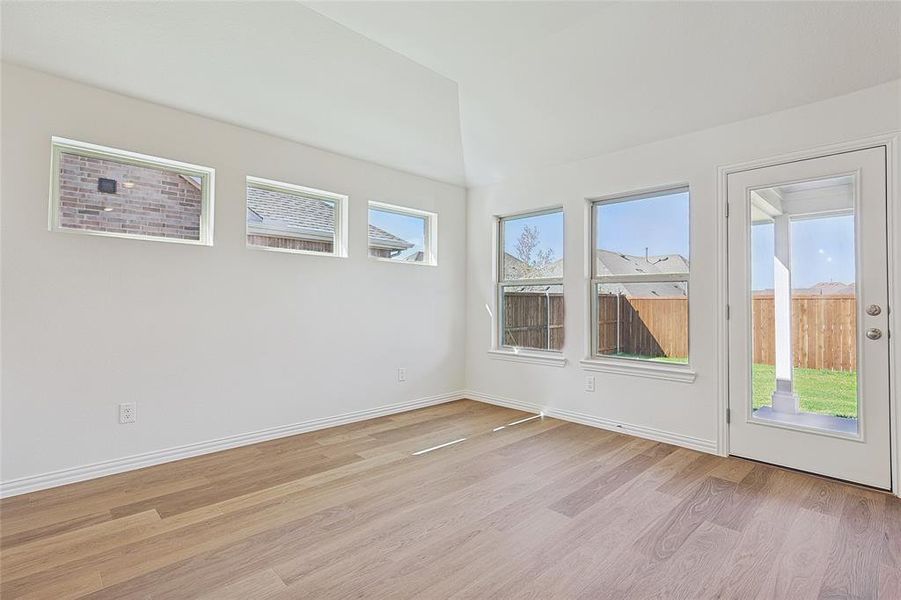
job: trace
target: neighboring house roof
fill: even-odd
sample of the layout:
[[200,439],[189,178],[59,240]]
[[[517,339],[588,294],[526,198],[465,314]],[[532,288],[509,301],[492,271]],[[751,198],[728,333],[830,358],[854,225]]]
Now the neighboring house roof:
[[614,275],[652,273],[668,273],[689,272],[688,260],[678,254],[656,255],[647,257],[622,254],[606,250],[598,249],[595,253],[597,264],[597,274],[602,275]]
[[793,293],[807,293],[813,295],[854,295],[856,292],[856,287],[854,283],[847,284],[839,282],[820,282],[808,288],[801,288],[793,290]]
[[180,174],[180,178],[181,177],[186,181],[200,191],[202,188],[202,181],[200,177],[191,175]]
[[504,257],[503,268],[505,272],[505,278],[510,279],[517,278],[518,274],[525,268],[525,263],[508,252],[504,252]]
[[[807,288],[792,288],[792,296],[854,296],[856,293],[856,287],[854,283],[847,284],[839,282],[821,282]],[[770,296],[774,294],[773,288],[767,288],[769,289],[753,290],[754,296]]]
[[[525,273],[529,268],[526,263],[508,252],[505,252],[504,261],[504,268],[507,279],[517,279],[562,277],[562,260],[546,265],[543,269],[538,270],[527,277]],[[557,285],[526,285],[506,288],[507,293],[547,293],[558,294],[563,292],[558,283]],[[535,271],[534,267],[531,270]]]
[[[602,275],[626,275],[664,273],[685,273],[689,271],[688,261],[683,256],[675,254],[650,256],[646,257],[629,255],[598,249],[595,254],[597,262],[597,274]],[[683,282],[661,282],[659,283],[616,283],[606,284],[605,293],[622,294],[633,297],[687,297],[687,285]],[[563,259],[558,259],[542,269],[539,276],[550,278],[563,276]],[[511,271],[525,268],[525,263],[508,253],[505,253],[506,268]],[[515,290],[521,292],[536,292],[553,291],[552,286],[524,286]]]
[[382,248],[405,250],[412,248],[415,244],[392,234],[371,224],[369,226],[369,238],[370,246]]
[[508,252],[505,252],[503,268],[504,267],[506,279],[550,278],[557,277],[562,277],[562,259],[548,264],[542,268],[530,267],[523,261]]
[[564,275],[563,269],[564,263],[562,258],[551,263],[545,267],[544,272],[546,277],[563,277]]
[[[624,275],[666,273],[687,273],[689,269],[688,259],[678,254],[658,255],[649,257],[629,255],[598,249],[595,253],[598,275]],[[609,293],[620,293],[635,297],[645,297],[649,296],[672,297],[687,296],[687,284],[683,282],[662,282],[660,283],[625,283],[609,284],[605,291]]]
[[[322,200],[253,187],[247,187],[247,226],[255,233],[260,235],[283,236],[319,241],[332,239],[335,227],[335,211],[332,205]],[[412,248],[414,244],[370,224],[369,229],[369,243],[372,247],[403,250]]]

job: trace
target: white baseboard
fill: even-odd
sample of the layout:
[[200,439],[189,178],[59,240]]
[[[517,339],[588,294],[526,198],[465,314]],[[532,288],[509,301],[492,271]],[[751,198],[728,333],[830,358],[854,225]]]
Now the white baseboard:
[[715,440],[708,440],[665,431],[649,427],[622,423],[607,419],[570,410],[546,407],[531,403],[479,392],[467,390],[463,396],[470,399],[524,411],[542,414],[549,417],[599,428],[623,433],[655,441],[667,443],[711,454],[717,454],[717,445]]
[[437,395],[414,400],[281,426],[116,459],[0,482],[0,498],[13,496],[92,479],[256,443],[398,413],[466,398],[481,402],[497,405],[618,432],[714,454],[717,450],[715,441],[676,434],[652,428],[622,423],[574,411],[549,407],[504,397],[468,390]]
[[471,390],[467,390],[463,392],[465,398],[481,402],[532,413],[537,413],[545,414],[543,408],[536,404],[521,401],[504,397],[482,393]]
[[0,482],[0,498],[13,496],[146,467],[256,443],[412,410],[461,399],[467,396],[461,392],[451,392],[409,401],[327,417],[230,436],[91,464]]

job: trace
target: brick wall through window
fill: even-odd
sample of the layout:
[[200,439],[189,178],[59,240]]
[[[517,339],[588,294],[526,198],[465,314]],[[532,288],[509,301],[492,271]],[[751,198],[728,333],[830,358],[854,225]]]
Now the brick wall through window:
[[[162,169],[120,163],[113,160],[81,156],[63,152],[60,156],[59,189],[59,225],[64,228],[199,241],[200,234],[202,203],[201,179]],[[98,190],[99,178],[116,180],[116,193],[103,193]]]

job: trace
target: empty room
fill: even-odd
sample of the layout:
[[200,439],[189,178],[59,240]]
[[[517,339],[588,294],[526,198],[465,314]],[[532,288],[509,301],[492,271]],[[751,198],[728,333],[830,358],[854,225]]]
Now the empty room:
[[901,205],[901,1],[800,2],[0,0],[0,598],[53,600],[562,599],[901,599]]

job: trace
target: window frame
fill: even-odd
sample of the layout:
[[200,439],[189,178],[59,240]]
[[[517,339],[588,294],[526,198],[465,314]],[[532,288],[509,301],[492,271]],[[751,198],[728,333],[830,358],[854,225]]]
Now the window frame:
[[[215,169],[199,165],[148,155],[126,150],[55,136],[51,136],[51,179],[49,205],[48,226],[49,231],[96,236],[204,246],[213,246]],[[60,167],[61,157],[63,153],[92,158],[103,159],[134,166],[165,170],[188,176],[201,177],[201,210],[198,239],[194,240],[128,233],[111,232],[65,227],[60,224]]]
[[[438,213],[430,211],[370,200],[367,205],[366,233],[367,237],[366,251],[369,259],[381,262],[426,266],[438,266]],[[396,260],[389,258],[373,256],[369,253],[369,230],[370,220],[369,211],[374,210],[392,213],[402,216],[421,218],[426,222],[423,239],[423,261],[414,261]]]
[[493,329],[493,342],[489,354],[496,358],[511,358],[525,362],[555,366],[564,366],[563,349],[559,350],[504,345],[504,288],[508,287],[540,285],[557,285],[561,287],[565,305],[565,276],[546,278],[518,279],[506,279],[504,266],[505,246],[504,224],[509,221],[558,213],[563,217],[564,235],[564,252],[561,258],[565,266],[566,259],[565,254],[565,209],[562,204],[547,207],[500,215],[495,215],[494,220],[495,245],[494,278],[495,292],[494,296],[496,317]]
[[[586,370],[604,371],[688,382],[694,382],[695,374],[691,367],[691,288],[690,281],[692,244],[691,227],[691,191],[688,183],[666,185],[629,192],[587,199],[588,225],[587,230],[586,261],[588,301],[587,306],[589,334],[585,337],[588,342],[586,358],[580,362]],[[688,271],[673,273],[653,273],[601,275],[597,273],[597,261],[595,255],[597,239],[597,206],[636,201],[679,193],[688,193],[689,199],[688,233],[689,241]],[[689,318],[687,332],[688,355],[685,363],[669,363],[634,357],[598,354],[598,316],[597,285],[604,284],[644,283],[665,283],[669,282],[686,282]]]
[[[247,175],[245,179],[245,246],[250,249],[303,255],[344,258],[348,256],[347,240],[348,236],[348,204],[349,196],[327,191],[270,179]],[[246,212],[250,209],[247,198],[247,190],[251,187],[317,200],[335,203],[335,226],[333,248],[332,252],[325,252],[310,250],[272,247],[253,244],[249,241],[250,231],[250,226],[246,219]]]

